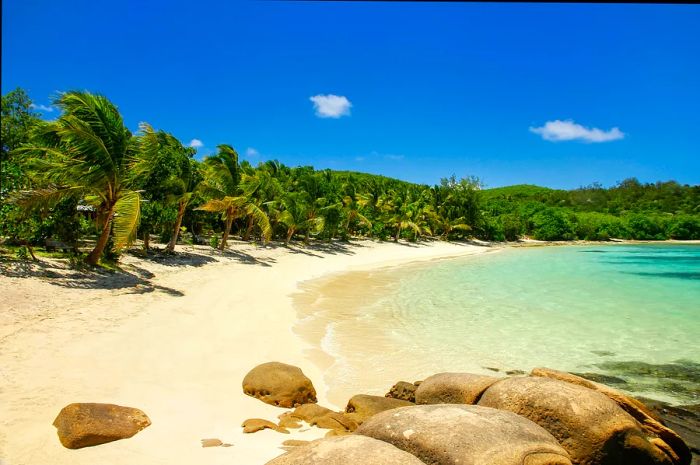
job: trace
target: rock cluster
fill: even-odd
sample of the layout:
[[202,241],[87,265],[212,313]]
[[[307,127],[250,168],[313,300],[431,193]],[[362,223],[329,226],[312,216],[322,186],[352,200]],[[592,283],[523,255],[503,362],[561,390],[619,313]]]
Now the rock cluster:
[[[322,439],[294,447],[289,452],[271,461],[268,465],[377,463],[388,464],[396,463],[442,465],[454,464],[467,465],[487,464],[498,465],[688,465],[692,462],[689,448],[677,434],[665,426],[654,413],[640,402],[610,387],[566,373],[536,368],[529,376],[501,377],[462,373],[439,373],[417,383],[397,382],[385,396],[356,395],[350,399],[344,412],[336,412],[313,403],[302,403],[295,410],[281,415],[279,422],[300,421],[331,430],[327,436],[344,435],[340,437]],[[280,399],[278,391],[267,389],[261,400],[271,398]],[[288,395],[290,388],[283,388],[279,391]]]

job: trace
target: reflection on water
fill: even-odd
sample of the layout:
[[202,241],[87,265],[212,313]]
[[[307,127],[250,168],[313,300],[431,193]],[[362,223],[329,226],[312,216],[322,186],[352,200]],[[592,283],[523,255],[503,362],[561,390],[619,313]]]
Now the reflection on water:
[[383,394],[398,379],[414,381],[440,371],[466,371],[486,373],[528,370],[538,366],[620,379],[617,386],[629,392],[676,403],[697,403],[700,399],[700,346],[697,342],[700,326],[700,247],[681,245],[615,245],[591,247],[579,246],[511,249],[493,254],[403,267],[380,272],[350,274],[309,285],[302,304],[298,304],[303,321],[298,330],[333,357],[326,372],[330,399],[340,405],[353,393]]

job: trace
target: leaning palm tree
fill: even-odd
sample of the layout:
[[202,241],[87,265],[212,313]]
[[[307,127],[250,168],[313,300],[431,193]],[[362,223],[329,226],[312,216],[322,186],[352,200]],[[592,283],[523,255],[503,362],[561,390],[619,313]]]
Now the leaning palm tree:
[[245,198],[244,209],[247,223],[243,238],[244,241],[249,241],[253,230],[256,225],[260,228],[264,242],[268,242],[272,235],[272,227],[270,219],[264,210],[269,208],[273,202],[275,197],[281,195],[282,191],[278,181],[274,178],[265,170],[256,170],[252,174],[244,175],[241,184],[242,193]]
[[225,223],[222,239],[219,246],[220,250],[225,250],[226,245],[234,219],[240,214],[240,198],[238,190],[241,177],[238,153],[229,145],[223,144],[218,146],[218,154],[205,158],[205,178],[201,185],[203,194],[214,197],[196,210],[221,213]]
[[308,242],[311,233],[317,233],[323,230],[324,224],[324,218],[321,216],[317,216],[313,207],[311,198],[307,192],[304,191],[300,192],[292,192],[287,194],[282,201],[284,208],[278,221],[287,227],[287,232],[284,244],[288,245],[295,233],[305,231],[305,242]]
[[20,192],[14,200],[21,206],[28,207],[49,208],[65,197],[79,197],[95,208],[100,232],[95,246],[85,259],[89,265],[96,265],[101,257],[111,235],[117,250],[129,245],[135,238],[140,212],[140,194],[131,188],[133,184],[133,167],[139,163],[132,134],[126,127],[116,106],[103,96],[80,91],[70,91],[59,96],[54,103],[64,112],[57,120],[41,125],[30,143],[16,151],[24,160],[37,188]]
[[230,145],[220,145],[218,154],[205,160],[205,178],[201,185],[201,189],[204,194],[214,198],[198,208],[198,210],[221,213],[224,220],[225,226],[219,248],[224,251],[231,229],[234,220],[247,216],[253,218],[253,222],[261,227],[264,240],[269,240],[271,233],[271,229],[267,215],[262,210],[246,193],[240,190],[241,175],[237,152]]

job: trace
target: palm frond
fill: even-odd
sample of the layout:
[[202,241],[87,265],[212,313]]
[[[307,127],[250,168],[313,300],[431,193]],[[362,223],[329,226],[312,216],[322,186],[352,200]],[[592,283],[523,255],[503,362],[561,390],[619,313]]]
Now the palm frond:
[[114,239],[114,246],[117,251],[131,244],[135,239],[140,217],[140,193],[133,191],[126,191],[115,204],[112,231]]
[[62,200],[69,198],[79,198],[84,194],[85,190],[79,187],[50,186],[38,189],[13,192],[8,199],[10,203],[13,203],[28,211],[43,211],[51,209]]

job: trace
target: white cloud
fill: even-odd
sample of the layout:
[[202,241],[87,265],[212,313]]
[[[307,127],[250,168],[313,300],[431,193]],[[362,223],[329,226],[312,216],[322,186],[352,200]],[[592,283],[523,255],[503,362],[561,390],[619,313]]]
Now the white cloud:
[[201,140],[194,138],[196,139],[192,139],[188,145],[188,146],[196,149],[200,148],[204,146],[204,144]]
[[401,160],[405,158],[404,155],[398,154],[388,154],[384,155],[384,158],[395,161]]
[[339,118],[350,114],[350,108],[352,107],[352,103],[344,96],[339,96],[331,94],[325,95],[320,94],[310,97],[310,99],[313,103],[317,116],[323,118]]
[[246,150],[245,154],[247,157],[254,158],[259,156],[260,155],[259,151],[254,148],[250,147],[249,146]]
[[39,104],[40,105],[35,104],[31,103],[33,104],[30,104],[30,108],[44,112],[53,112],[55,107],[51,106],[47,106]]
[[572,120],[555,120],[546,122],[543,127],[530,127],[529,130],[534,133],[541,135],[543,139],[554,142],[576,140],[593,143],[606,142],[622,139],[626,136],[617,126],[607,131],[596,128],[588,128],[576,123]]

